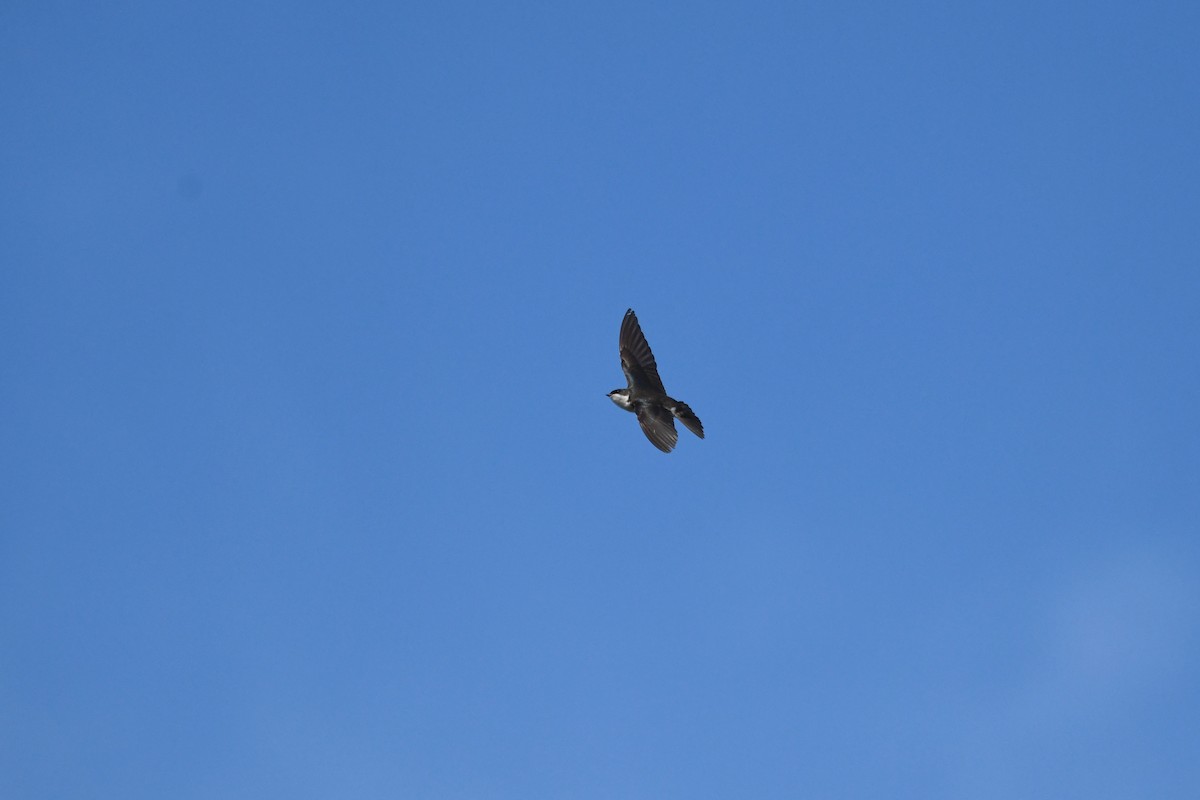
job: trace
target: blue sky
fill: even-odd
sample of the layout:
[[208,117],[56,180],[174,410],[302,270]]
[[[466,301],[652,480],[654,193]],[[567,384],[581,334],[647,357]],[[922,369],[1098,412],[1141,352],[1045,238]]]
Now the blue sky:
[[[1200,471],[1200,12],[1190,3],[340,4],[8,3],[0,12],[0,789],[5,798],[614,798],[1191,798],[1200,782]],[[662,455],[604,395],[621,384],[616,335],[625,308],[636,308],[668,389],[696,409],[709,436]]]

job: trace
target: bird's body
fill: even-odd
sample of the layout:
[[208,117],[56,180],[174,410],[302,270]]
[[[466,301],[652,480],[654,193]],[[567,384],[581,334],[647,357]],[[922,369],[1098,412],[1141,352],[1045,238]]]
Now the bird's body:
[[656,362],[633,311],[628,309],[622,323],[619,344],[622,369],[627,379],[628,388],[611,390],[607,395],[618,407],[636,414],[642,430],[654,446],[664,452],[669,452],[675,447],[678,438],[673,419],[678,419],[699,438],[704,439],[703,425],[687,404],[669,397],[658,374]]

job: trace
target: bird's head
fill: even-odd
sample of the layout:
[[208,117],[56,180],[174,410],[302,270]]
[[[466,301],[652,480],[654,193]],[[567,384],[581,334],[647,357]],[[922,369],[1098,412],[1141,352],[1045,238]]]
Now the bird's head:
[[630,409],[629,394],[629,388],[619,388],[611,391],[606,395],[616,404],[625,409]]

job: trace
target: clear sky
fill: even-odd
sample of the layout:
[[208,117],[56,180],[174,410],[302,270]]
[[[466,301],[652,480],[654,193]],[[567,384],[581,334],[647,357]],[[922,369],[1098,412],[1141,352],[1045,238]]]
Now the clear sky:
[[[45,0],[0,7],[0,796],[7,798],[978,798],[1195,798],[1200,778],[1200,7],[1193,2],[813,3],[86,3]],[[604,394],[622,384],[616,337],[626,308],[637,310],[668,390],[694,407],[709,434],[662,455]]]

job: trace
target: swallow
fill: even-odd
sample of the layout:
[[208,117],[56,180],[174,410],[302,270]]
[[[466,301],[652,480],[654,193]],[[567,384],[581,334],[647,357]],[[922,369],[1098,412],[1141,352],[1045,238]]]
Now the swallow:
[[667,454],[676,446],[678,437],[673,420],[677,419],[700,439],[705,438],[702,423],[686,403],[673,399],[667,395],[657,369],[656,362],[633,310],[629,309],[624,316],[620,330],[619,349],[622,368],[627,380],[627,388],[611,390],[607,395],[619,408],[635,413],[643,432],[653,445]]

